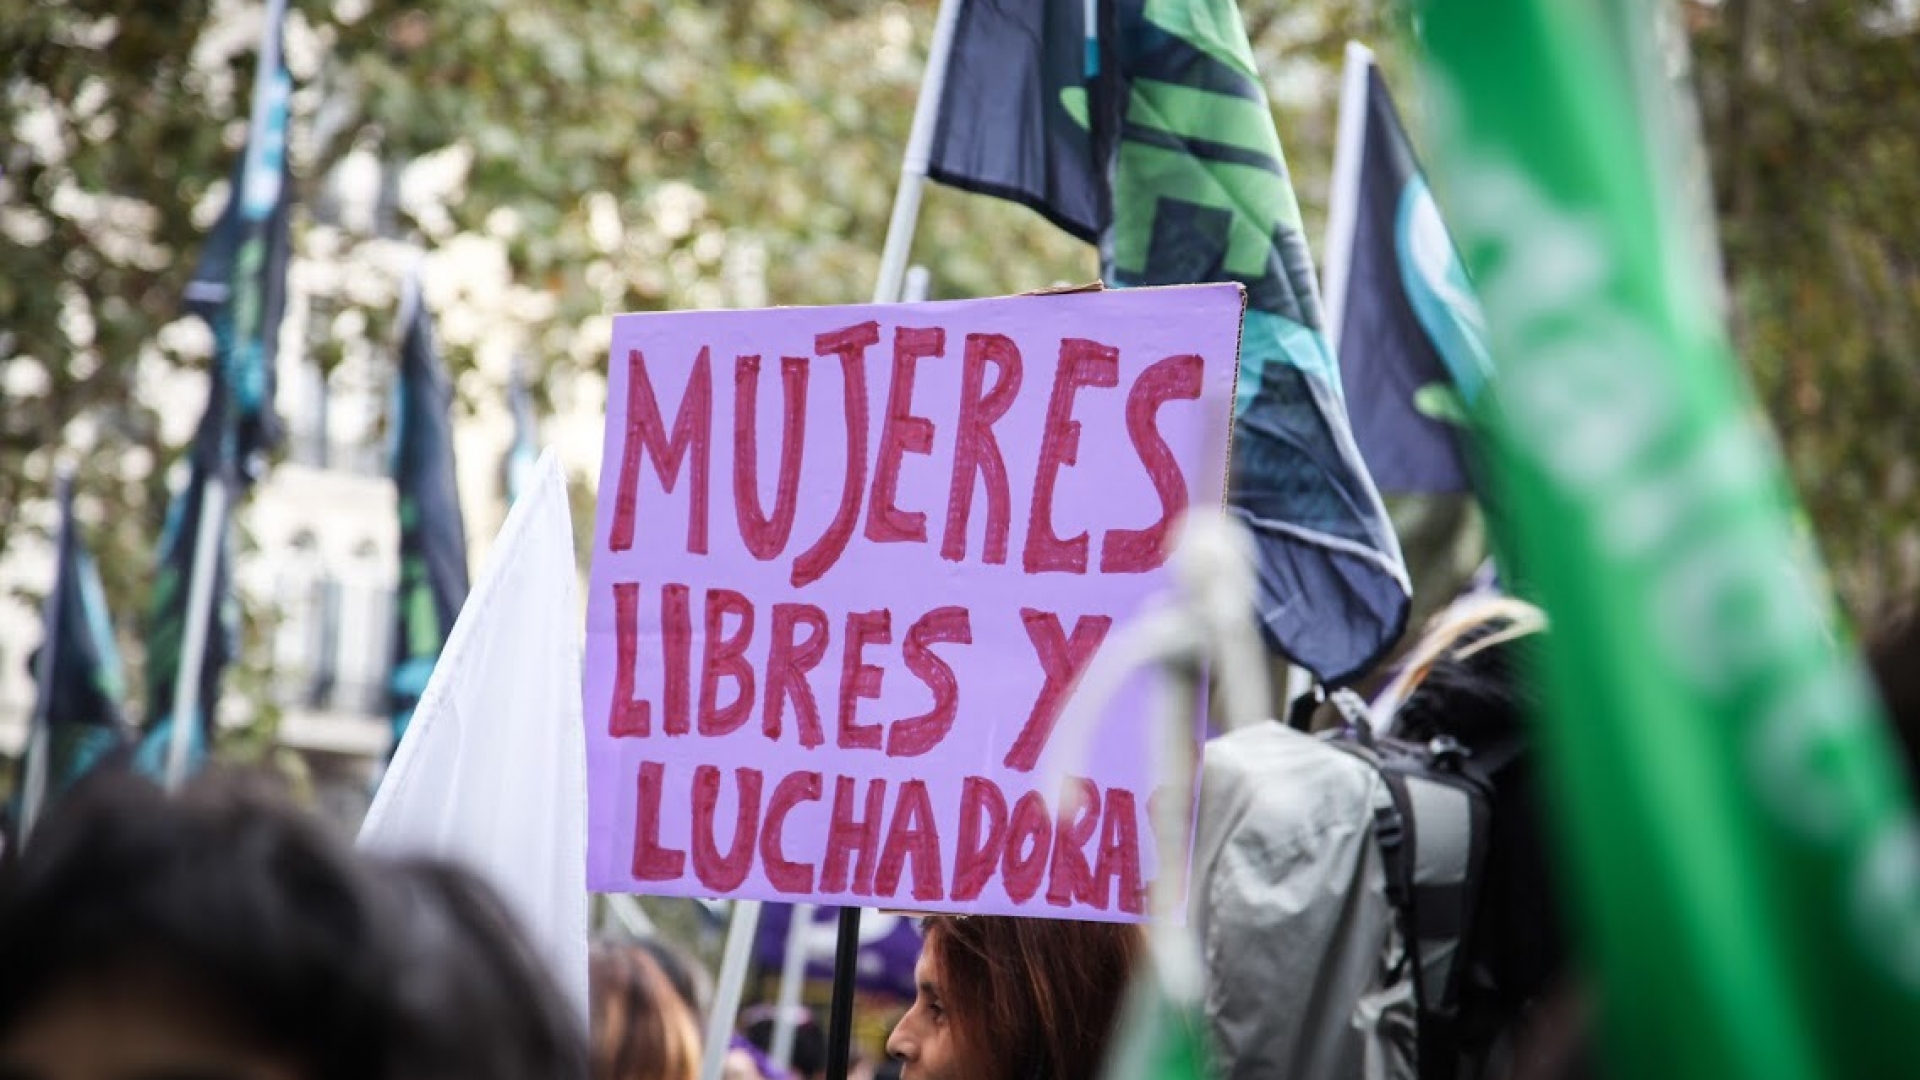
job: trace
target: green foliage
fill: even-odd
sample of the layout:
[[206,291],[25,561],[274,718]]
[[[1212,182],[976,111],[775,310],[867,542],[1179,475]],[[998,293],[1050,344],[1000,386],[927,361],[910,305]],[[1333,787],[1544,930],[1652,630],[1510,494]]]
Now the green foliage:
[[[855,302],[869,297],[932,24],[931,0],[715,0],[704,4],[598,0],[293,0],[287,51],[296,79],[293,161],[302,205],[295,220],[305,347],[327,367],[355,355],[386,363],[398,264],[379,224],[327,213],[342,160],[418,166],[398,192],[396,230],[462,267],[496,266],[492,279],[428,288],[464,410],[497,404],[509,353],[527,356],[542,410],[600,396],[610,313],[643,309]],[[143,608],[171,462],[178,459],[195,417],[158,414],[150,387],[204,371],[211,341],[180,314],[179,296],[243,139],[259,7],[241,0],[140,4],[117,0],[0,0],[0,396],[0,553],[17,530],[46,527],[23,511],[45,496],[57,447],[79,456],[82,506],[124,634]],[[1920,400],[1908,364],[1920,339],[1920,48],[1854,5],[1724,0],[1688,6],[1716,174],[1736,330],[1850,602],[1862,611],[1920,583],[1913,472],[1900,421]],[[1372,42],[1417,134],[1421,126],[1406,30],[1397,11],[1331,0],[1248,0],[1243,6],[1315,247],[1322,233],[1341,48],[1348,36]],[[941,297],[1000,294],[1096,276],[1094,253],[1014,205],[935,188],[928,190],[915,251]],[[255,612],[236,684],[258,694],[264,613]]]
[[1729,0],[1689,9],[1738,347],[1747,360],[1848,607],[1868,621],[1920,598],[1920,511],[1909,423],[1920,403],[1920,138],[1920,33],[1894,16],[1898,3],[1769,3],[1764,0]]

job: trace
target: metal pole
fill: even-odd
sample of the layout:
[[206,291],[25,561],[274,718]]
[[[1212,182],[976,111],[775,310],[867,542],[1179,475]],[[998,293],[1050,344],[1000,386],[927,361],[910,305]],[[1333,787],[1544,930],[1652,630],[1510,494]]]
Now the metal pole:
[[928,56],[927,66],[912,123],[873,296],[875,304],[899,300],[918,215],[961,0],[941,0]]
[[791,907],[790,923],[784,950],[769,1057],[776,1069],[787,1070],[791,1064],[809,939],[813,929],[816,906],[811,904],[796,904]]
[[700,1080],[720,1080],[744,988],[745,980],[762,905],[759,900],[734,901],[714,1002],[708,1017]]
[[181,652],[181,661],[174,688],[165,781],[168,791],[178,791],[186,779],[192,728],[198,725],[200,679],[212,614],[213,594],[228,498],[225,481],[215,471],[204,478]]
[[1356,42],[1347,42],[1342,80],[1334,161],[1332,171],[1322,280],[1325,305],[1325,332],[1330,346],[1337,353],[1347,299],[1356,222],[1359,209],[1359,186],[1364,157],[1369,77],[1374,58],[1370,50]]
[[67,554],[72,543],[72,492],[74,469],[71,462],[62,461],[56,470],[55,496],[60,515],[55,544],[55,578],[43,605],[43,624],[45,635],[35,671],[37,694],[34,711],[30,723],[23,784],[20,844],[24,848],[36,824],[45,797],[50,747],[50,718],[53,679],[59,642],[58,623],[64,606],[66,589],[71,586]]
[[835,955],[831,1011],[827,1045],[826,1080],[846,1080],[850,1062],[854,977],[858,957],[861,909],[855,905],[840,909]]

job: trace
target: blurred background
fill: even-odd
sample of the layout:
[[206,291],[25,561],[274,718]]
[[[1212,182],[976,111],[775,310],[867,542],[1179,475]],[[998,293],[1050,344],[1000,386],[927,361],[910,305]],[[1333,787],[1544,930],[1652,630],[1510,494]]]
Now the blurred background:
[[[936,7],[934,2],[451,0],[425,7],[379,0],[295,0],[285,23],[285,61],[294,79],[289,144],[294,193],[287,313],[280,329],[278,410],[288,431],[271,470],[240,508],[236,570],[243,634],[216,710],[220,756],[271,761],[347,830],[356,825],[387,744],[399,530],[387,448],[401,278],[416,265],[454,388],[454,449],[472,567],[505,514],[516,378],[526,389],[519,427],[558,449],[572,482],[579,542],[590,537],[611,314],[638,310],[864,302],[871,289]],[[54,574],[52,477],[61,454],[78,464],[76,515],[97,559],[126,668],[127,716],[145,718],[143,625],[163,520],[204,400],[213,337],[180,303],[200,248],[225,202],[246,129],[262,6],[244,1],[0,0],[0,726],[0,755],[18,756],[35,696],[28,658],[41,639],[40,605]],[[1908,447],[1920,380],[1920,3],[1716,1],[1682,4],[1687,42],[1673,42],[1675,73],[1692,64],[1713,175],[1734,339],[1769,412],[1841,599],[1858,624],[1873,624],[1920,588],[1920,476]],[[1423,121],[1407,13],[1394,4],[1316,0],[1247,0],[1242,5],[1316,251],[1321,248],[1343,44],[1355,38],[1373,46],[1419,144]],[[930,185],[915,251],[936,298],[1001,294],[1098,276],[1095,252],[1019,206]],[[1480,557],[1472,512],[1404,502],[1395,506],[1416,578],[1462,573]]]

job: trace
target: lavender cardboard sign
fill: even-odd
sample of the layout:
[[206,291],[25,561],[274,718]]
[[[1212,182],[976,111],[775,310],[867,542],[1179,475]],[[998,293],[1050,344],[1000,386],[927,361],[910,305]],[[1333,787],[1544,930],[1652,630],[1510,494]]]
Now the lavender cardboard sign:
[[589,885],[600,890],[1125,920],[1144,918],[1146,885],[1161,868],[1150,826],[1157,754],[1144,678],[1075,739],[1054,729],[1074,678],[1112,633],[1168,588],[1164,543],[1184,508],[1223,502],[1243,291],[1232,284],[915,304],[627,315],[614,320],[604,463],[597,502],[584,686],[590,777]]

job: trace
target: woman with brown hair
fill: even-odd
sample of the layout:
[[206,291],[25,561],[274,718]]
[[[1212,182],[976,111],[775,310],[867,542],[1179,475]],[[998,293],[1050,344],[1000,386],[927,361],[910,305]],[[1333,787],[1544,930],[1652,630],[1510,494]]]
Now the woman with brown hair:
[[601,942],[594,945],[590,958],[592,1015],[590,1051],[592,1080],[696,1080],[700,1067],[700,1034],[692,1011],[654,956],[643,945],[621,942]]
[[1120,924],[989,916],[933,916],[925,921],[925,939],[916,971],[917,999],[887,1040],[888,1054],[902,1062],[902,1080],[1093,1080],[1099,1074],[1114,1021],[1138,963],[1145,955],[1145,939],[1138,927]]

